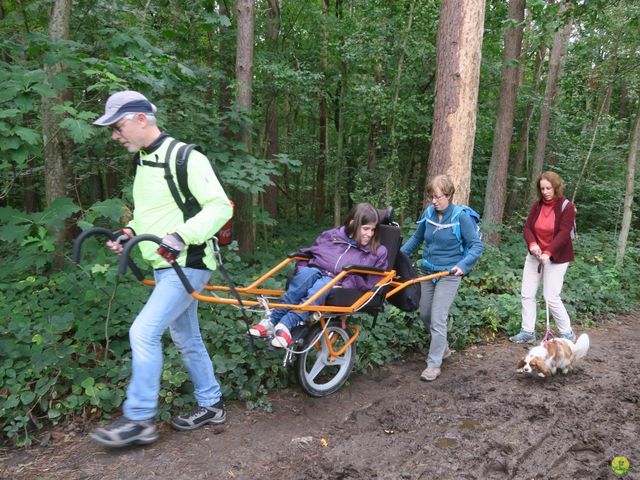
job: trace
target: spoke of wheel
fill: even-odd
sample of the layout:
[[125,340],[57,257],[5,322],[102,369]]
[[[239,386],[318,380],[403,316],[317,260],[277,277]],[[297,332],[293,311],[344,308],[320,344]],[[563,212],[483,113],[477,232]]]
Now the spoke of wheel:
[[315,379],[325,367],[326,363],[324,359],[326,357],[322,354],[318,354],[316,358],[315,362],[312,368],[309,372],[307,376],[308,376],[310,382],[314,382]]

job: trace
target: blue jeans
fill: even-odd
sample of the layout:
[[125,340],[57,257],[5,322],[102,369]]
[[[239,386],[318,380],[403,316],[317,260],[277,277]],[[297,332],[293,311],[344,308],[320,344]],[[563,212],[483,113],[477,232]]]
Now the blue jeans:
[[[125,416],[133,420],[148,420],[156,416],[163,362],[162,335],[169,327],[172,340],[180,352],[184,366],[190,376],[194,386],[194,394],[199,406],[209,406],[215,404],[221,397],[220,387],[215,377],[212,362],[201,337],[197,314],[197,301],[187,292],[172,268],[154,271],[156,285],[148,300],[130,328],[129,334],[132,353],[132,374],[123,408]],[[196,292],[200,292],[211,276],[211,271],[185,268],[183,270]]]
[[448,344],[447,337],[449,310],[454,300],[460,285],[462,276],[449,276],[438,279],[436,282],[430,281],[421,282],[421,291],[420,310],[421,318],[427,330],[430,331],[431,337],[430,346],[427,361],[429,367],[440,368],[443,356]]
[[[304,267],[294,276],[287,290],[279,300],[281,303],[294,304],[298,304],[302,303],[312,296],[328,283],[331,281],[331,277],[324,275],[321,270],[313,267]],[[281,323],[288,328],[291,329],[298,325],[302,324],[311,313],[307,311],[301,312],[295,312],[284,309],[276,309],[272,311],[271,320],[274,325]],[[314,301],[312,305],[321,305],[328,292]]]

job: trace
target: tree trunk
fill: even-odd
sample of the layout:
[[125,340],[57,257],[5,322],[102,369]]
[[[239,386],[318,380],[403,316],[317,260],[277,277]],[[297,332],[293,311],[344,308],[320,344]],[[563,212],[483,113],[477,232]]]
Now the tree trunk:
[[342,62],[339,96],[337,100],[337,109],[336,116],[338,124],[335,172],[334,199],[334,226],[339,226],[341,222],[341,207],[342,193],[344,189],[342,180],[344,168],[344,138],[345,134],[344,119],[344,103],[346,98],[348,77],[346,64]]
[[[563,57],[565,56],[567,44],[572,27],[573,21],[572,15],[565,26],[558,29],[555,34],[549,64],[549,69],[542,108],[540,118],[533,164],[531,170],[529,194],[528,197],[529,203],[533,202],[536,195],[537,187],[537,178],[542,173],[543,169],[552,106],[557,92],[558,79],[560,78]],[[570,7],[570,3],[566,2],[561,4],[559,11],[560,18]]]
[[485,4],[484,0],[444,0],[441,6],[436,58],[436,90],[431,147],[429,155],[427,179],[439,174],[448,174],[456,187],[455,202],[460,203],[467,203],[469,198],[472,156],[474,140]]
[[[374,113],[371,120],[369,132],[368,145],[368,157],[367,170],[370,174],[375,170],[377,162],[377,139],[380,121],[376,114]],[[374,77],[376,84],[379,85],[382,83],[382,65],[380,59],[376,61]]]
[[[510,218],[514,211],[516,211],[523,198],[521,192],[525,189],[519,183],[518,178],[527,175],[529,169],[523,172],[525,166],[525,162],[528,158],[530,130],[532,120],[535,109],[535,101],[529,100],[524,118],[518,138],[518,149],[511,163],[511,175],[512,179],[503,217]],[[534,68],[534,86],[532,90],[535,96],[539,93],[541,72],[543,67],[547,48],[543,45],[538,49]]]
[[520,54],[522,43],[525,0],[509,0],[508,19],[514,22],[515,27],[506,29],[504,37],[504,56],[500,86],[500,97],[493,144],[492,157],[490,163],[485,198],[483,220],[488,231],[488,241],[497,246],[500,242],[500,235],[496,228],[502,224],[505,203],[508,168],[518,81],[519,69],[517,63]]
[[634,193],[635,171],[635,167],[638,149],[640,148],[640,102],[638,102],[638,110],[636,118],[635,127],[631,136],[627,165],[623,214],[616,255],[616,267],[621,267],[623,264],[632,216],[632,208]]
[[594,119],[592,123],[593,127],[593,131],[589,149],[578,177],[577,178],[574,186],[574,190],[571,199],[572,203],[575,203],[576,195],[583,177],[585,176],[588,164],[595,144],[597,133],[598,128],[600,124],[600,120],[606,107],[608,103],[607,97],[605,97],[601,103],[601,107],[598,113]]
[[[237,42],[236,61],[237,101],[238,109],[246,115],[250,115],[252,108],[253,45],[254,37],[254,0],[237,0],[236,4],[237,26]],[[253,253],[255,248],[255,227],[252,213],[253,199],[251,194],[244,192],[236,192],[234,198],[236,206],[235,221],[236,230],[240,253]],[[247,154],[252,152],[252,132],[251,127],[248,123],[243,126],[241,134],[241,141],[245,144]]]
[[397,112],[397,107],[399,98],[403,67],[405,55],[406,45],[411,32],[415,5],[415,0],[411,2],[410,7],[406,30],[404,34],[400,51],[400,54],[397,65],[394,92],[392,102],[390,137],[391,149],[391,160],[393,164],[397,164],[397,147],[396,134]]
[[[67,160],[70,149],[70,142],[64,131],[59,126],[64,119],[64,114],[54,113],[54,107],[63,104],[65,100],[69,98],[69,92],[59,89],[55,97],[42,97],[41,110],[41,117],[44,151],[45,177],[45,192],[46,204],[50,205],[57,199],[66,196],[68,176]],[[55,0],[51,11],[48,32],[52,40],[69,39],[69,26],[71,11],[71,0]],[[61,269],[64,262],[64,255],[65,228],[60,228],[55,232],[56,242],[56,250],[54,254],[54,269]],[[64,70],[62,62],[51,65],[45,64],[44,68],[48,84],[53,84],[55,76]]]
[[[272,159],[280,153],[279,140],[279,106],[278,93],[277,88],[273,87],[268,90],[268,104],[266,116],[266,122],[267,138],[266,159]],[[267,36],[270,50],[277,53],[279,49],[279,34],[281,18],[279,0],[269,0],[269,7],[266,11],[267,21]],[[272,218],[277,218],[277,208],[278,190],[276,184],[279,178],[272,176],[271,179],[274,183],[274,185],[266,187],[264,195],[264,208]],[[275,82],[271,81],[270,84],[275,86]]]
[[316,181],[315,204],[314,217],[317,222],[322,219],[325,209],[325,184],[326,166],[328,162],[328,132],[327,128],[328,120],[327,103],[324,94],[326,91],[326,78],[328,67],[328,13],[330,0],[321,0],[323,16],[322,25],[322,43],[320,63],[320,70],[325,79],[323,83],[324,87],[320,95],[319,104],[319,152],[316,170]]
[[[218,54],[220,60],[219,64],[224,73],[221,77],[218,83],[218,110],[219,114],[227,114],[231,109],[232,98],[233,92],[231,79],[234,79],[234,50],[232,45],[229,45],[231,36],[228,31],[229,27],[219,25]],[[231,19],[231,15],[224,0],[218,0],[218,7],[219,14]],[[229,140],[233,139],[233,134],[225,121],[221,133],[223,137]]]

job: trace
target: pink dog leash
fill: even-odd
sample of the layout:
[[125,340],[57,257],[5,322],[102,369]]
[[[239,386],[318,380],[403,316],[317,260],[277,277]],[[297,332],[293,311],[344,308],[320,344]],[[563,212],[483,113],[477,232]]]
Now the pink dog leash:
[[[550,327],[550,323],[549,306],[545,299],[546,313],[546,331],[542,341],[545,342],[549,340],[554,338],[553,332]],[[544,269],[544,265],[540,262],[538,268],[538,272],[542,277]]]
[[554,338],[553,332],[552,331],[550,327],[549,314],[549,307],[547,302],[545,300],[546,310],[546,330],[545,334],[543,338],[543,342],[545,342]]

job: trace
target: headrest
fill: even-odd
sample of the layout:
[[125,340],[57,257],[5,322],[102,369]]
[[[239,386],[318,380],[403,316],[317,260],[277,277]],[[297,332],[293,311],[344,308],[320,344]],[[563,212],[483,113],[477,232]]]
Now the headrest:
[[394,212],[393,207],[388,207],[385,209],[377,209],[379,214],[380,224],[390,224],[393,220],[393,214]]

